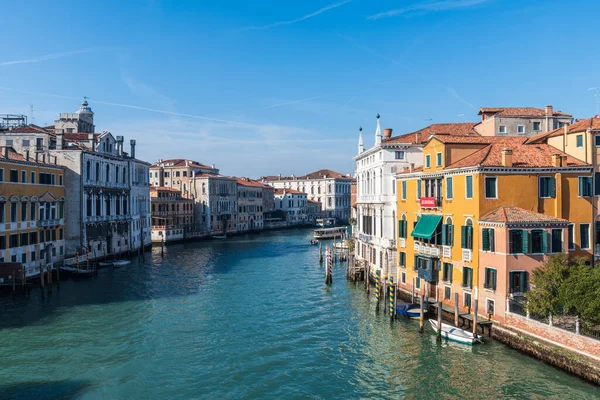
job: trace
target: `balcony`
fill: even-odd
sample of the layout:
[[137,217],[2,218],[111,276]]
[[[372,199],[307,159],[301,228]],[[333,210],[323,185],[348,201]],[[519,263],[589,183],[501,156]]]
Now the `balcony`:
[[370,243],[371,237],[370,235],[363,234],[359,233],[359,241],[366,243]]
[[451,258],[451,247],[449,246],[442,246],[442,256],[445,258]]
[[415,242],[414,251],[421,255],[423,255],[433,257],[440,257],[440,247],[436,245],[432,245],[428,244]]
[[417,274],[419,278],[423,279],[428,282],[437,282],[438,278],[438,271],[433,267],[433,263],[427,263],[427,267],[425,268],[418,268],[418,273]]
[[405,248],[406,246],[406,238],[399,238],[399,247],[401,248]]
[[41,227],[45,227],[56,226],[60,225],[60,220],[58,219],[47,219],[43,220],[39,220],[37,224]]

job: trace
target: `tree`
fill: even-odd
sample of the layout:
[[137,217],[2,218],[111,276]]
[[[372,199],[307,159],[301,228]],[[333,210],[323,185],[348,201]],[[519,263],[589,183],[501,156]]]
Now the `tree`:
[[588,265],[581,259],[569,269],[569,276],[562,284],[560,288],[559,298],[565,310],[580,316],[584,321],[596,324],[600,323],[600,268]]
[[563,306],[559,297],[561,287],[563,283],[569,276],[569,259],[567,255],[561,254],[550,257],[541,267],[534,270],[532,274],[531,285],[531,290],[526,294],[528,311],[533,314],[546,315],[550,313],[558,314],[562,313]]

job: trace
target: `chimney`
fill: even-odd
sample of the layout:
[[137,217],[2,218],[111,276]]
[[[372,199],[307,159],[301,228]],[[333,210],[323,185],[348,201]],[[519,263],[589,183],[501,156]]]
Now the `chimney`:
[[545,108],[545,112],[546,116],[553,116],[553,106],[551,105],[546,105]]
[[391,138],[393,129],[391,128],[384,128],[384,139],[389,139]]
[[414,163],[410,163],[409,166],[409,172],[412,172],[410,173],[414,172],[415,163],[414,165]]
[[94,152],[96,151],[97,139],[95,136],[92,140],[92,151]]
[[123,155],[123,149],[124,137],[122,136],[118,136],[116,137],[117,145],[117,155],[122,157]]
[[278,174],[278,179],[281,180],[281,174]]
[[560,155],[561,161],[561,166],[566,166],[564,167],[568,166],[567,161],[567,155]]
[[215,169],[216,167],[214,163],[213,165],[212,163],[211,168]]
[[29,150],[26,150],[25,153],[25,160],[28,161],[29,161]]
[[552,166],[557,167],[561,167],[562,165],[562,158],[560,154],[553,154],[552,157]]
[[512,167],[513,165],[512,154],[512,150],[510,149],[505,148],[503,149],[502,150],[502,166],[507,167]]
[[564,123],[563,128],[563,132],[564,134],[568,134],[568,132],[570,124],[568,123]]
[[56,132],[56,137],[57,139],[56,144],[56,148],[57,150],[61,150],[63,149],[64,137],[64,133],[62,129],[57,129]]
[[159,170],[159,185],[160,187],[164,187],[164,166],[161,162]]
[[130,157],[134,159],[135,159],[135,152],[136,140],[132,139],[130,141]]

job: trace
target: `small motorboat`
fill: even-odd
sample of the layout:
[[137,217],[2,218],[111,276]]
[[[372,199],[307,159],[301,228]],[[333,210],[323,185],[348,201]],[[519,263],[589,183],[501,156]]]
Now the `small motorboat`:
[[[396,311],[397,315],[401,315],[411,319],[419,320],[421,315],[420,304],[412,303],[404,304],[397,306]],[[425,314],[428,312],[425,308]]]
[[320,242],[318,240],[314,239],[312,240],[311,240],[310,244],[312,245],[316,245]]
[[79,268],[72,266],[68,266],[62,265],[64,266],[60,266],[60,270],[67,273],[77,275],[90,275],[94,272],[92,271],[94,270],[81,267]]
[[[483,343],[481,335],[477,335],[472,333],[445,323],[441,323],[441,336],[446,339],[469,345],[471,345],[479,343]],[[438,330],[438,325],[437,321],[430,319],[429,321],[436,334]]]
[[227,236],[225,235],[212,235],[211,237],[214,239],[227,239]]
[[98,263],[98,265],[101,267],[105,267],[112,266],[114,262],[112,261],[103,261]]
[[113,262],[114,269],[115,268],[119,268],[123,266],[129,265],[132,262],[129,260],[120,260]]

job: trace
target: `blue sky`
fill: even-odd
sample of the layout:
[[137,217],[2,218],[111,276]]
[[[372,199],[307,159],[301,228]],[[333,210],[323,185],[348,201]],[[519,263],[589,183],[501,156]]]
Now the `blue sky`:
[[519,1],[497,0],[391,0],[247,1],[241,0],[199,1],[109,1],[61,1],[61,6],[44,1],[12,2],[3,6],[3,21],[0,32],[4,39],[0,62],[0,113],[29,113],[33,103],[35,124],[51,124],[59,112],[74,112],[86,95],[96,115],[97,132],[105,130],[137,140],[139,157],[151,162],[159,158],[184,157],[219,166],[223,173],[233,175],[300,174],[326,167],[344,173],[353,172],[359,126],[363,126],[367,148],[374,142],[375,114],[381,113],[383,127],[394,127],[394,134],[413,131],[434,122],[476,121],[478,106],[553,106],[583,119],[597,112],[592,87],[600,87],[597,17],[600,7],[598,1]]

